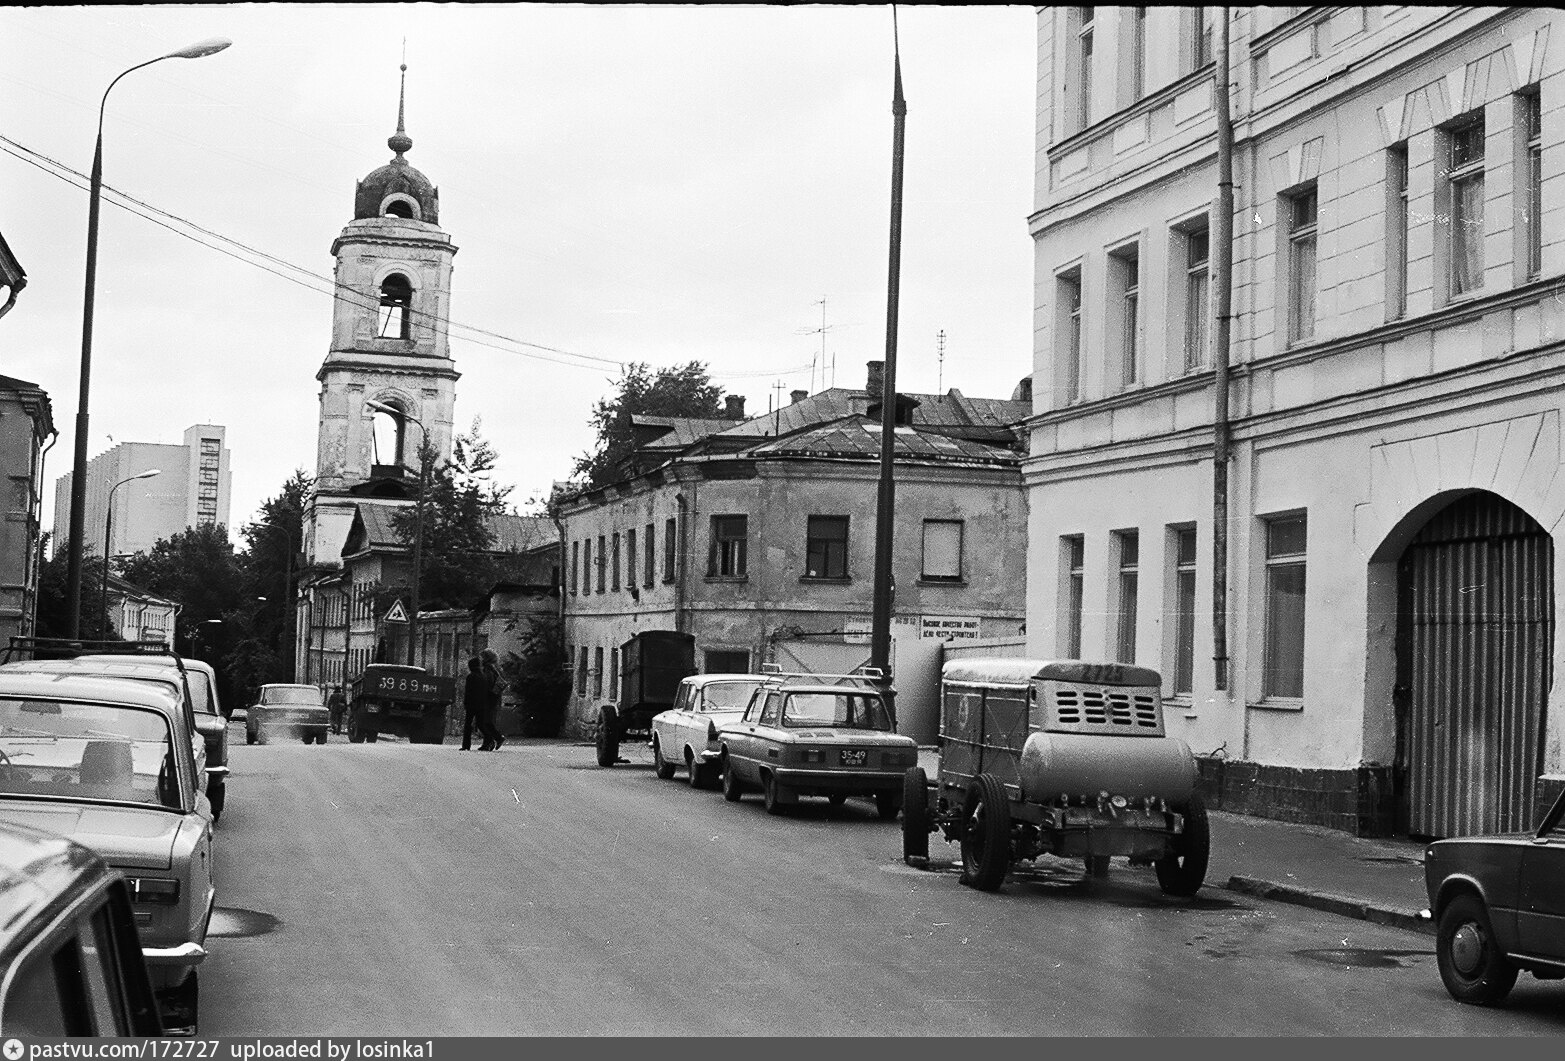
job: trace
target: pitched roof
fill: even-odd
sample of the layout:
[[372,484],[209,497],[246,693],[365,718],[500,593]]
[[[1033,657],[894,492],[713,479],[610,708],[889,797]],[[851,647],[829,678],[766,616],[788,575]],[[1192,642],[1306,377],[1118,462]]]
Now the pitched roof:
[[505,513],[491,516],[486,520],[486,525],[493,538],[491,549],[495,551],[507,551],[514,550],[524,552],[555,541],[558,536],[558,529],[548,516],[527,516]]
[[[362,498],[356,502],[354,522],[344,545],[344,553],[349,555],[367,550],[404,550],[408,548],[397,533],[393,524],[394,513],[410,508],[408,502],[388,503]],[[502,512],[486,518],[486,526],[493,537],[490,552],[525,552],[555,542],[558,530],[547,516],[524,516]]]
[[[883,425],[863,414],[852,414],[830,423],[808,427],[789,435],[763,441],[743,451],[746,456],[802,456],[860,460],[879,460]],[[928,461],[1006,465],[1016,464],[1020,457],[1011,450],[966,439],[922,431],[912,427],[899,427],[893,432],[894,461]]]

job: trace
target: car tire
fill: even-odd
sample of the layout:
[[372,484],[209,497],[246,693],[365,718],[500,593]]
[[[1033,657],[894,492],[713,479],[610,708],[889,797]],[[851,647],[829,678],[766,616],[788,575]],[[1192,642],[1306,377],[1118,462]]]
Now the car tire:
[[733,764],[725,754],[721,762],[722,784],[722,792],[725,800],[729,802],[736,802],[740,800],[742,795],[741,783],[737,777]]
[[984,773],[975,777],[969,787],[964,803],[961,848],[963,871],[961,882],[981,891],[994,891],[1000,888],[1010,867],[1010,814],[1009,801],[1002,784],[992,774]]
[[922,767],[912,767],[905,772],[903,782],[902,816],[903,854],[905,864],[921,867],[927,866],[929,859],[929,843],[930,823],[928,807],[927,774]]
[[249,745],[254,745],[257,741],[257,734],[248,728],[246,730],[246,743]]
[[596,756],[598,767],[609,768],[615,765],[618,759],[619,741],[612,712],[606,709],[600,712],[598,729],[596,737]]
[[378,731],[372,730],[366,730],[364,737],[365,741],[369,743],[374,743],[378,742]]
[[1208,866],[1210,847],[1210,831],[1208,817],[1204,802],[1199,795],[1193,795],[1185,810],[1185,831],[1175,838],[1171,853],[1155,861],[1155,868],[1160,887],[1164,894],[1180,897],[1193,897],[1202,885]]
[[675,771],[675,765],[664,760],[659,737],[654,735],[652,741],[652,752],[654,760],[654,766],[656,777],[661,780],[669,780],[673,778]]
[[355,744],[363,743],[365,737],[364,732],[361,726],[351,720],[348,724],[348,736],[350,743]]
[[763,804],[766,811],[769,815],[781,815],[786,804],[793,801],[791,790],[777,782],[774,775],[767,773],[762,776],[763,794]]
[[1084,860],[1087,879],[1092,880],[1107,880],[1110,872],[1110,856],[1104,855],[1089,855]]
[[1496,941],[1485,904],[1477,895],[1463,894],[1453,899],[1441,913],[1438,923],[1436,941],[1437,966],[1444,985],[1454,1000],[1473,1005],[1491,1005],[1502,1001],[1509,993],[1517,979],[1518,969],[1506,957]]
[[706,789],[710,787],[710,773],[708,765],[704,761],[698,760],[693,750],[687,748],[684,753],[689,785],[695,789]]
[[270,743],[269,735],[264,728],[258,728],[257,735],[257,744],[266,745]]
[[845,793],[830,793],[827,797],[829,805],[835,808],[839,808],[844,805],[847,797]]
[[181,984],[166,990],[160,1008],[164,1010],[166,1034],[184,1037],[193,1037],[199,1034],[199,988],[198,973],[193,970]]

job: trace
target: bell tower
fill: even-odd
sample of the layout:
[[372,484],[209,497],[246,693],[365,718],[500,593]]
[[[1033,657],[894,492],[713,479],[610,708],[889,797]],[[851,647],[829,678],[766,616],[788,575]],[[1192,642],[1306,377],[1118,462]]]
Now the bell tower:
[[368,498],[411,499],[418,472],[419,448],[426,432],[437,463],[451,455],[456,371],[449,349],[450,284],[456,247],[440,228],[438,191],[430,180],[405,160],[413,142],[405,131],[405,71],[403,63],[397,130],[387,141],[395,157],[357,183],[353,217],[334,242],[336,293],[330,349],[316,377],[320,383],[316,481],[305,511],[302,546],[307,563],[337,566],[359,502]]

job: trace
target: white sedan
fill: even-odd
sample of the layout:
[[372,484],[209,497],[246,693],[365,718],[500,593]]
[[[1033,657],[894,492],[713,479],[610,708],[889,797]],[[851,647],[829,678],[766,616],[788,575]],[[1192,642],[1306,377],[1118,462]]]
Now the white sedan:
[[679,765],[685,766],[692,788],[712,788],[716,780],[719,755],[718,733],[724,725],[737,720],[767,676],[751,674],[706,674],[682,679],[673,707],[654,716],[652,723],[653,734],[651,744],[657,777],[671,779]]

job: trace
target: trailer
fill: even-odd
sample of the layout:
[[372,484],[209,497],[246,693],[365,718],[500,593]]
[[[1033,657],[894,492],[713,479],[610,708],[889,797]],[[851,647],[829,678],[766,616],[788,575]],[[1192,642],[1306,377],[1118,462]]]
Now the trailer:
[[642,631],[623,644],[618,702],[600,707],[596,742],[597,760],[599,767],[611,767],[619,761],[619,746],[627,738],[636,737],[650,741],[652,717],[674,706],[681,680],[696,673],[693,635],[672,631]]

